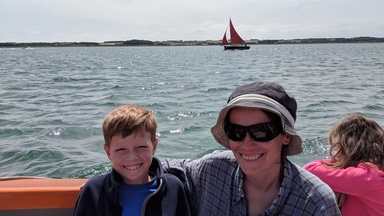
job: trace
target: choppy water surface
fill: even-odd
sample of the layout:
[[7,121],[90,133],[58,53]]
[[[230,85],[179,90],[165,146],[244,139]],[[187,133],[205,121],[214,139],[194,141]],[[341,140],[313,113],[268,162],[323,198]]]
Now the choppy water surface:
[[111,167],[102,147],[103,141],[101,126],[103,119],[108,112],[121,105],[128,103],[141,105],[155,112],[159,123],[158,133],[160,142],[156,154],[159,158],[198,158],[207,153],[222,147],[214,141],[209,128],[214,125],[219,111],[225,104],[228,96],[236,86],[255,81],[277,81],[296,97],[299,106],[296,127],[304,142],[304,154],[290,158],[300,165],[314,159],[327,156],[328,147],[324,138],[327,131],[336,121],[347,113],[358,112],[371,117],[384,127],[384,44],[320,44],[318,45],[253,45],[249,51],[224,51],[219,46],[199,47],[109,47],[0,49],[0,176],[10,176],[14,175],[52,177],[89,177],[106,172]]

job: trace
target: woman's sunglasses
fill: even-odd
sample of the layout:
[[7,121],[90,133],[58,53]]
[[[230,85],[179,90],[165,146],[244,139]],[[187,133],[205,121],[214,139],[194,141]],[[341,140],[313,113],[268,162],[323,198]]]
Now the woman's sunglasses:
[[233,141],[241,141],[245,139],[246,135],[247,131],[248,132],[250,136],[254,141],[263,142],[267,142],[273,139],[280,134],[282,130],[280,126],[272,122],[267,122],[269,123],[261,123],[248,126],[243,126],[235,124],[230,123],[226,123],[224,127],[225,132],[228,138]]

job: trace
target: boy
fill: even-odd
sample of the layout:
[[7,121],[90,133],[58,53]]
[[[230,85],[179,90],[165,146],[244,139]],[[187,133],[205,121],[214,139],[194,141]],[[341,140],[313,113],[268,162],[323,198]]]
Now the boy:
[[74,215],[93,215],[178,215],[190,215],[190,212],[185,192],[182,184],[178,178],[170,174],[164,174],[160,161],[154,156],[158,142],[156,135],[157,122],[154,114],[142,107],[134,105],[124,105],[114,110],[107,115],[104,121],[102,128],[105,142],[104,149],[108,157],[112,163],[112,171],[104,175],[91,178],[83,187],[77,200]]

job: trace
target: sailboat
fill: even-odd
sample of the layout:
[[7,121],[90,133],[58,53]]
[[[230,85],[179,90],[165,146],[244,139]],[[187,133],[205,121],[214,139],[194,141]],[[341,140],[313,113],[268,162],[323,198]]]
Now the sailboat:
[[224,50],[245,50],[250,49],[250,46],[246,45],[245,41],[241,38],[235,29],[230,18],[229,25],[230,36],[230,40],[228,42],[227,37],[227,33],[228,27],[226,30],[223,37],[221,45],[224,45]]

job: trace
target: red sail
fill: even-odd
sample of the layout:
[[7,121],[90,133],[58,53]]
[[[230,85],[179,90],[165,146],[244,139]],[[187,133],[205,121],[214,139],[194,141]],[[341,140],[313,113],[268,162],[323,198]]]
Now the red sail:
[[245,43],[243,39],[239,36],[234,27],[230,18],[230,28],[231,42],[232,44]]
[[221,45],[227,45],[228,43],[226,35],[227,29],[226,30],[223,37]]

